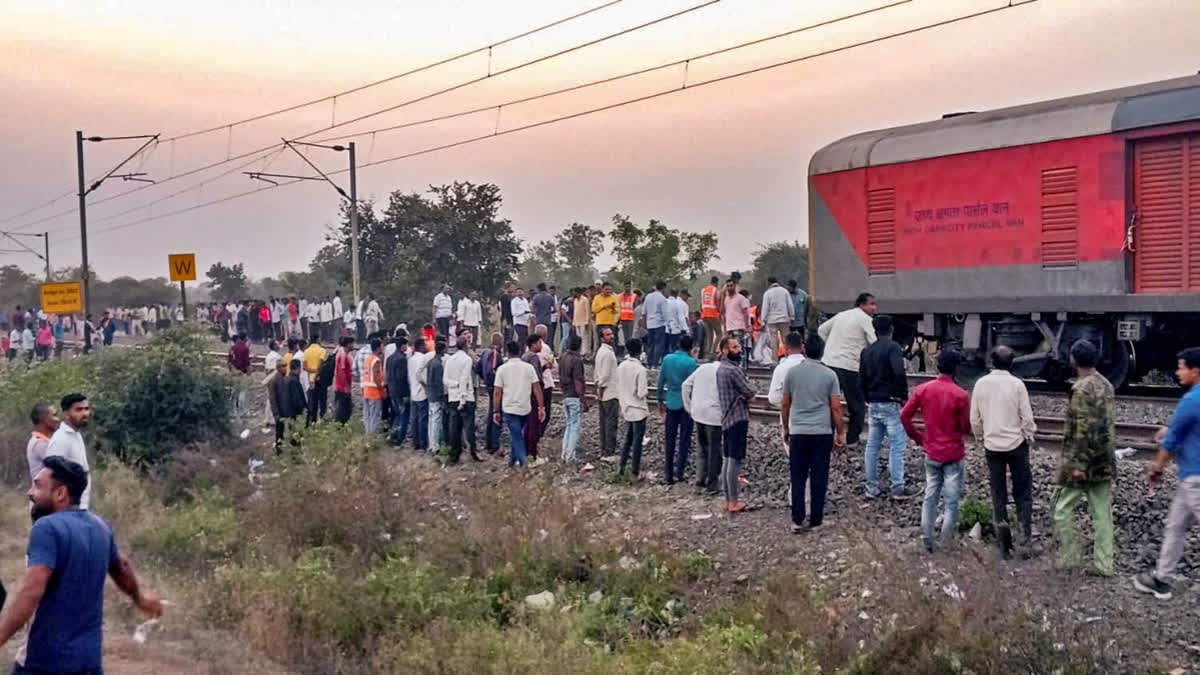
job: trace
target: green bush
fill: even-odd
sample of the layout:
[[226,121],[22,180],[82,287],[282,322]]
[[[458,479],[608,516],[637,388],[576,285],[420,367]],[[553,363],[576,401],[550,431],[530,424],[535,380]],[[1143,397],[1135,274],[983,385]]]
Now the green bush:
[[[30,368],[12,369],[0,383],[0,427],[9,446],[24,442],[29,426],[28,414],[35,402],[57,403],[63,395],[77,391],[87,394],[92,410],[91,449],[98,453],[109,454],[137,468],[163,464],[177,446],[226,439],[230,436],[233,379],[215,366],[204,354],[207,342],[192,329],[182,328],[160,333],[143,348],[104,348],[84,357],[45,362]],[[9,456],[0,467],[8,481],[22,479],[22,461]]]
[[135,539],[135,544],[146,547],[161,559],[178,566],[196,566],[207,569],[214,562],[231,554],[239,540],[237,515],[230,501],[217,490],[209,490],[195,495],[190,502],[176,504],[166,509],[165,518]]
[[992,521],[992,509],[990,504],[978,498],[968,497],[959,505],[957,529],[961,532],[969,532],[977,523],[982,525],[982,529],[990,529]]

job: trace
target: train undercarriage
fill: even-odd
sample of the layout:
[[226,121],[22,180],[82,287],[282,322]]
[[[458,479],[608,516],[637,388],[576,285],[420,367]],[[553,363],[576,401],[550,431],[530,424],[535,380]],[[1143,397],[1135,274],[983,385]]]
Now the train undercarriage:
[[1007,345],[1016,352],[1013,374],[1026,379],[1035,378],[1064,384],[1071,376],[1069,351],[1077,340],[1086,339],[1100,348],[1101,360],[1098,368],[1116,387],[1141,381],[1152,370],[1172,377],[1176,366],[1175,355],[1184,347],[1200,345],[1200,314],[1182,313],[1146,313],[1142,314],[1036,313],[1025,314],[927,314],[897,316],[895,338],[918,363],[922,370],[933,370],[934,365],[928,358],[940,348],[951,347],[960,350],[965,357],[958,376],[971,380],[987,371],[987,353],[995,346]]

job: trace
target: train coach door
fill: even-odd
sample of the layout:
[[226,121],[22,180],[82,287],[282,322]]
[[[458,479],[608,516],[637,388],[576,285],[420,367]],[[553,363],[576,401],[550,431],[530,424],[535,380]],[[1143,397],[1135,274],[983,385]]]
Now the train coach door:
[[1193,133],[1135,141],[1133,155],[1133,202],[1131,214],[1134,273],[1134,291],[1142,293],[1165,293],[1187,291],[1200,291],[1200,134]]

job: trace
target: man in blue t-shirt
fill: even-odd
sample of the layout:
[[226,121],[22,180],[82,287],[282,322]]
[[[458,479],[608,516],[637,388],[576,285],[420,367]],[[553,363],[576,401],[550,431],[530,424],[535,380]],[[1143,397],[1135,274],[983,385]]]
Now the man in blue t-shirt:
[[1178,461],[1179,482],[1164,524],[1164,536],[1155,572],[1139,574],[1132,580],[1136,589],[1164,600],[1172,597],[1170,581],[1182,556],[1191,524],[1200,516],[1200,385],[1200,347],[1192,347],[1179,353],[1176,374],[1180,384],[1189,389],[1178,405],[1166,429],[1160,430],[1156,438],[1160,447],[1148,476],[1153,483],[1159,481],[1167,462],[1173,457]]
[[27,567],[18,592],[0,622],[0,647],[33,617],[25,647],[18,655],[13,675],[29,675],[47,673],[101,673],[104,578],[109,575],[145,614],[155,617],[162,615],[162,603],[155,595],[142,591],[129,561],[119,553],[110,526],[98,516],[78,507],[88,480],[88,472],[77,463],[59,456],[45,458],[43,469],[35,476],[29,494],[34,522],[27,551]]

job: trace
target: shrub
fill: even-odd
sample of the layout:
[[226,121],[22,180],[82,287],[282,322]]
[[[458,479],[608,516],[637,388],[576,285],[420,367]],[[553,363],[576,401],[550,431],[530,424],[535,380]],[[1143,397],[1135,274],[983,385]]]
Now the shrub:
[[177,566],[193,566],[208,569],[214,562],[231,554],[239,540],[237,515],[228,499],[216,489],[210,489],[196,495],[190,503],[180,503],[169,507],[159,523],[136,538],[134,543],[146,547],[161,559]]
[[973,497],[967,497],[960,505],[958,513],[958,531],[963,532],[969,532],[977,523],[982,525],[982,529],[989,530],[992,522],[992,509],[990,504],[980,499]]

